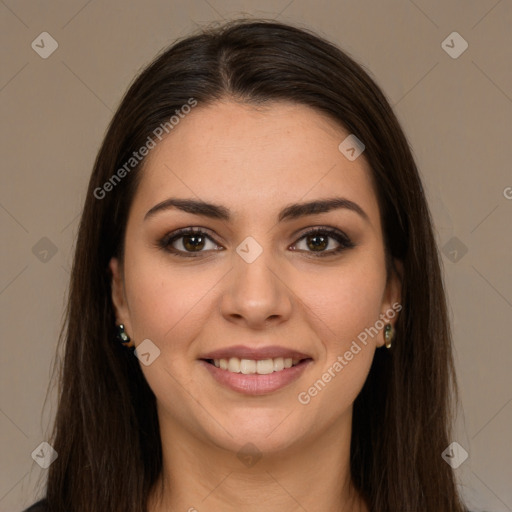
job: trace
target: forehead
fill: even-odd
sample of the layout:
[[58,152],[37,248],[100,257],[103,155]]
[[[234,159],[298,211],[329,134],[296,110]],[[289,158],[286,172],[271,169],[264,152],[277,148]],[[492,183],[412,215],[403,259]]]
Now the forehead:
[[151,207],[171,196],[194,197],[225,205],[239,218],[256,213],[277,211],[287,203],[341,195],[359,203],[372,219],[379,215],[371,178],[371,171],[363,155],[350,162],[337,148],[350,133],[329,117],[307,106],[281,102],[277,102],[258,107],[232,102],[218,102],[207,106],[197,106],[176,125],[171,132],[148,155],[142,170],[142,177],[132,208],[143,214]]

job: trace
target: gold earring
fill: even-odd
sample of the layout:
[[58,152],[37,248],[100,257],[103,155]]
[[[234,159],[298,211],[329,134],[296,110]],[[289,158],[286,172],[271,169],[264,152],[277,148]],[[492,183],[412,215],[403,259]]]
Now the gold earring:
[[391,348],[395,333],[395,329],[391,323],[387,323],[385,326],[384,330],[384,334],[385,344],[386,348],[389,349]]

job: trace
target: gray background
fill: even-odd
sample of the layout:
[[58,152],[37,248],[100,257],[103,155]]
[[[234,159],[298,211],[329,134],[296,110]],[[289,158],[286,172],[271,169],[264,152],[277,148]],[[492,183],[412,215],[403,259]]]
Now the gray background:
[[[405,129],[424,180],[435,221],[438,241],[442,250],[453,327],[462,403],[454,438],[469,454],[469,458],[455,471],[469,505],[475,510],[512,511],[512,461],[509,434],[512,430],[511,327],[512,300],[511,243],[512,185],[510,137],[512,113],[512,4],[510,0],[446,1],[406,0],[364,1],[246,0],[193,0],[132,2],[85,0],[39,2],[0,0],[0,50],[3,64],[0,73],[2,133],[2,185],[0,191],[1,260],[0,271],[0,306],[2,341],[0,404],[1,451],[0,474],[0,511],[19,511],[42,494],[35,484],[46,475],[30,455],[48,436],[49,422],[55,412],[55,388],[44,403],[62,318],[74,240],[92,164],[110,118],[135,73],[166,45],[200,25],[245,14],[301,24],[336,42],[366,68],[383,89]],[[30,45],[46,30],[58,43],[58,49],[44,60]],[[441,44],[455,30],[470,45],[457,59],[450,56]],[[452,52],[461,49],[460,41],[448,40]]]

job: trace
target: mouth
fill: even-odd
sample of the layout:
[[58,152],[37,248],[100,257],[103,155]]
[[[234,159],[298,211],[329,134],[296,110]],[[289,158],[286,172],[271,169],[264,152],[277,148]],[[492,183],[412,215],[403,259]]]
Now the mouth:
[[249,345],[238,345],[219,349],[201,355],[198,361],[201,365],[216,382],[222,386],[238,393],[249,395],[263,395],[276,392],[290,385],[298,379],[314,361],[310,354],[305,353],[285,347],[276,345],[257,348]]
[[234,357],[226,358],[204,359],[201,360],[224,371],[237,374],[252,375],[267,375],[284,371],[284,370],[304,364],[313,360],[309,357],[302,358],[296,357],[280,357],[260,359],[249,359]]
[[212,378],[223,387],[245,395],[267,395],[278,391],[289,386],[294,382],[298,380],[313,362],[312,357],[302,358],[277,357],[264,359],[241,359],[237,357],[224,357],[219,359],[213,358],[200,359],[199,362]]

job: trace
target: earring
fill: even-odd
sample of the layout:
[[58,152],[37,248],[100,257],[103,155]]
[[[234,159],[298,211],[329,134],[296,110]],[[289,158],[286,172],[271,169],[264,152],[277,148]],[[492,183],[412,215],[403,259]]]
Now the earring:
[[391,323],[387,323],[385,326],[384,330],[384,334],[385,344],[386,348],[389,349],[391,348],[395,333],[395,329]]
[[117,332],[116,337],[117,341],[118,341],[125,347],[129,348],[136,347],[134,343],[130,338],[125,331],[124,324],[119,324],[121,325],[116,325]]

